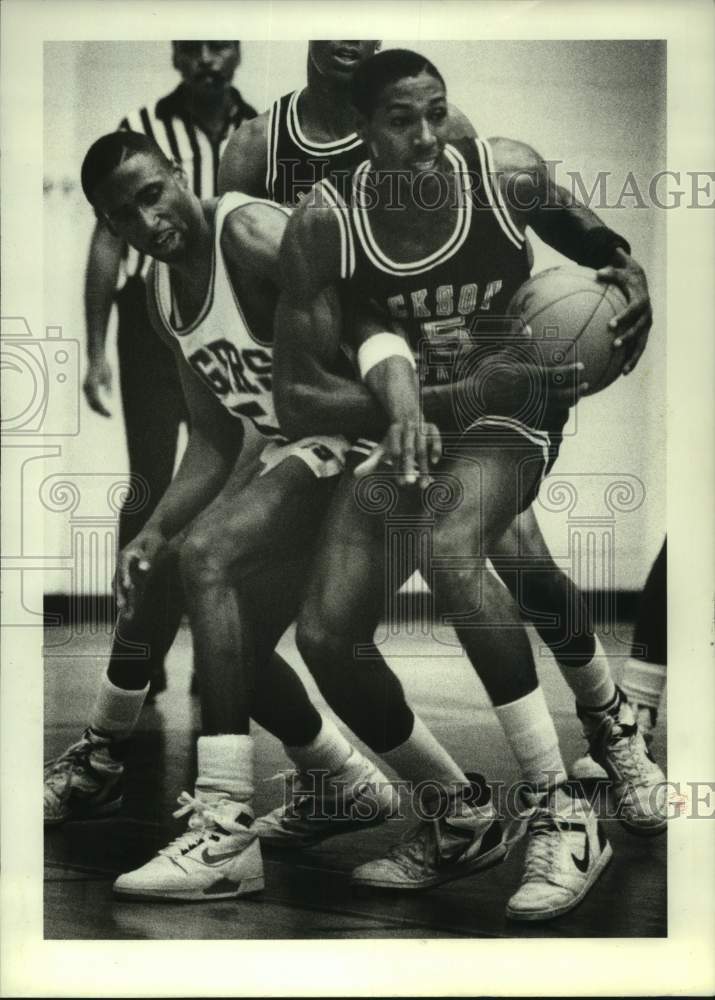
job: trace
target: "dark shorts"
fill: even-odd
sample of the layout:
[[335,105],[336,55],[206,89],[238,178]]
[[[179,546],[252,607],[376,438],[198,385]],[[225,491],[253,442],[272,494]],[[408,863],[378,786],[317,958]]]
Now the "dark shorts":
[[[526,510],[537,497],[543,479],[548,475],[557,459],[562,439],[563,420],[558,420],[550,430],[533,428],[513,418],[499,415],[481,416],[459,435],[444,436],[443,447],[452,442],[465,442],[478,436],[480,445],[486,445],[503,451],[516,447],[523,449],[525,441],[535,449],[540,458],[540,466],[537,472],[531,475],[521,497],[520,511]],[[351,445],[346,457],[346,469],[354,471],[356,467],[368,458],[378,444],[370,439],[359,439]]]

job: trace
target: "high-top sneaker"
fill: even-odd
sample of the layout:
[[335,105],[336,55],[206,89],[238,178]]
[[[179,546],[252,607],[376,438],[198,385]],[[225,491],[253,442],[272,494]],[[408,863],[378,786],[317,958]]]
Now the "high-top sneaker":
[[[584,782],[607,781],[609,776],[605,769],[593,759],[589,752],[575,760],[569,769],[569,777],[574,780]],[[635,711],[637,724],[647,747],[650,748],[653,738],[653,731],[655,727],[655,715],[654,710],[647,706],[636,704]]]
[[182,791],[178,801],[181,807],[174,813],[175,817],[190,814],[188,830],[159,852],[156,857],[137,870],[122,875],[115,881],[113,889],[116,894],[139,899],[166,899],[204,901],[237,897],[262,890],[264,886],[263,869],[260,845],[253,828],[253,812],[247,804],[223,798],[206,801]]
[[400,842],[391,847],[385,856],[358,866],[352,873],[352,885],[399,890],[420,890],[464,877],[498,864],[506,858],[509,848],[502,825],[497,816],[488,788],[482,779],[470,785],[476,805],[459,799],[453,799],[444,817],[419,821]]
[[508,902],[506,913],[509,918],[516,920],[534,921],[551,919],[569,911],[579,904],[609,862],[613,852],[592,809],[580,799],[572,798],[560,787],[533,804],[526,814],[528,843],[521,886]]
[[104,816],[116,812],[122,805],[122,795],[123,763],[115,757],[118,751],[116,741],[100,735],[88,728],[78,742],[72,745],[59,756],[47,762],[44,767],[44,822],[46,826],[57,825],[69,819],[86,819]]
[[583,723],[591,757],[605,769],[611,782],[619,819],[631,833],[648,836],[664,833],[667,822],[667,792],[664,774],[655,761],[638,725],[632,708],[621,690],[617,688],[617,700],[612,710],[598,714],[579,709],[579,715]]

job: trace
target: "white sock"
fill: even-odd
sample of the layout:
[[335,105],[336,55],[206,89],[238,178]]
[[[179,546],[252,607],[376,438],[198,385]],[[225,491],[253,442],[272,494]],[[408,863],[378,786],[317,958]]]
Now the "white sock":
[[599,709],[613,702],[616,694],[616,690],[607,657],[604,651],[598,636],[594,636],[595,642],[595,650],[594,657],[588,664],[575,667],[558,664],[562,675],[571,689],[579,706],[590,710]]
[[629,658],[626,663],[621,684],[622,688],[632,705],[642,705],[657,711],[666,681],[666,666],[637,659]]
[[412,733],[405,742],[391,750],[380,754],[381,759],[396,771],[401,778],[416,786],[424,782],[434,783],[454,794],[455,788],[470,784],[465,774],[453,758],[437,740],[421,719],[415,714]]
[[111,682],[105,672],[100,685],[90,719],[90,728],[99,734],[118,740],[127,739],[132,733],[136,725],[149,689],[149,685],[140,690],[129,690],[118,687]]
[[494,707],[495,711],[512,751],[517,759],[524,780],[540,788],[550,787],[566,780],[567,776],[561,755],[555,727],[547,706],[542,689],[538,688],[514,702]]
[[330,774],[334,774],[341,770],[351,753],[353,748],[332,720],[321,716],[322,722],[321,728],[315,739],[305,746],[295,747],[283,745],[287,754],[300,770],[306,770],[313,769],[326,771]]
[[235,801],[250,803],[254,792],[253,740],[249,735],[229,735],[203,736],[198,739],[198,774],[195,787],[200,798],[229,798]]

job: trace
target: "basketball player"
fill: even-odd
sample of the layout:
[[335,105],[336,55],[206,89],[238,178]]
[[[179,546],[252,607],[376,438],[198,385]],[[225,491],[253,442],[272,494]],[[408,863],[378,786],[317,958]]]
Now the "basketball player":
[[[454,436],[436,470],[460,488],[461,502],[453,515],[436,513],[431,556],[438,573],[425,566],[439,612],[457,616],[456,632],[471,659],[491,656],[489,693],[529,786],[530,838],[523,885],[509,903],[508,914],[516,919],[545,919],[567,911],[581,900],[610,858],[611,850],[588,807],[562,790],[566,776],[555,731],[537,684],[530,647],[512,597],[490,574],[477,571],[517,515],[533,501],[541,479],[554,462],[569,406],[585,388],[577,365],[545,373],[536,368],[528,376],[547,380],[537,401],[539,419],[529,426],[509,415],[524,408],[513,366],[504,378],[493,368],[486,409],[455,425],[455,397],[463,388],[448,369],[472,322],[489,310],[498,315],[529,272],[524,233],[531,212],[509,213],[504,192],[527,173],[519,204],[539,205],[539,186],[532,183],[543,164],[528,147],[506,140],[445,143],[444,126],[448,116],[444,83],[436,68],[416,53],[394,50],[374,56],[355,71],[351,90],[370,157],[356,172],[353,192],[371,206],[347,208],[329,181],[322,181],[290,220],[282,250],[283,289],[276,316],[276,402],[281,423],[294,435],[320,425],[352,436],[371,404],[359,384],[342,384],[333,371],[340,333],[314,310],[314,299],[333,285],[357,308],[367,301],[382,312],[386,326],[400,324],[410,341],[384,332],[359,345],[362,373],[392,422],[385,444],[405,482],[429,476],[430,450],[421,443],[413,353],[422,337],[430,338],[432,371],[422,365],[425,415]],[[339,669],[375,630],[384,607],[384,522],[369,511],[346,473],[333,500],[297,634],[298,647],[328,700],[339,712],[370,663],[375,685],[389,690],[385,661],[361,657],[347,674]],[[601,659],[567,672],[593,753],[607,766],[628,822],[642,830],[663,829],[663,803],[652,794],[663,775],[647,756],[630,709]],[[485,817],[465,823],[461,815],[418,827],[411,839],[353,873],[355,883],[417,890],[455,876],[461,856],[477,854],[490,821]],[[642,273],[624,252],[621,238],[600,227],[583,254],[613,253],[631,303],[619,319],[625,330],[646,322],[638,286]],[[386,721],[386,736],[403,733],[380,753],[403,776],[419,781],[428,777],[397,712]],[[394,175],[419,181],[425,202],[415,199],[409,183],[400,212],[394,211]],[[397,510],[414,515],[420,504],[413,491],[401,496]],[[555,392],[547,381],[556,375],[566,384]],[[478,559],[466,558],[479,540]],[[439,381],[446,367],[451,380]]]
[[[278,430],[271,395],[271,333],[278,251],[288,210],[238,193],[203,202],[191,191],[186,175],[143,135],[119,132],[100,138],[88,151],[82,169],[82,188],[106,226],[140,252],[155,259],[147,280],[153,327],[176,356],[191,419],[190,439],[180,468],[141,533],[121,552],[116,573],[122,633],[140,643],[147,635],[147,594],[161,565],[183,576],[199,674],[204,735],[199,739],[196,795],[181,794],[179,815],[190,813],[189,830],[143,867],[116,880],[115,892],[130,896],[203,900],[238,896],[263,888],[260,848],[253,825],[253,752],[249,729],[250,716],[283,741],[295,764],[328,774],[323,793],[347,806],[362,785],[376,786],[373,818],[380,818],[389,810],[392,794],[384,777],[346,741],[336,727],[313,708],[297,675],[271,650],[295,613],[290,594],[299,595],[300,564],[327,501],[335,473],[341,469],[345,440],[318,436],[288,445]],[[90,724],[82,739],[48,767],[45,782],[46,819],[58,822],[70,815],[104,815],[120,806],[121,747],[136,723],[146,692],[146,668],[141,689],[121,689],[105,677]],[[243,457],[243,418],[251,421],[268,442],[256,463]],[[233,564],[240,559],[245,590],[231,587]]]
[[[106,354],[107,329],[113,305],[118,309],[117,344],[119,364],[119,385],[126,433],[130,475],[147,487],[146,503],[135,511],[130,503],[119,515],[119,549],[138,534],[169,484],[175,464],[179,426],[187,417],[175,365],[169,362],[164,344],[153,335],[147,311],[145,277],[150,260],[122,242],[98,219],[91,241],[85,280],[85,302],[88,364],[84,384],[85,397],[92,410],[108,418],[107,394],[111,392],[113,376]],[[172,61],[182,80],[172,92],[126,115],[118,127],[146,134],[184,168],[198,197],[215,197],[218,162],[230,138],[241,125],[257,115],[232,83],[240,58],[240,41],[172,41]],[[151,616],[151,633],[144,638],[151,665],[151,694],[157,693],[165,687],[164,658],[174,639],[182,612],[180,589],[168,581],[161,587],[157,580],[155,613]],[[110,670],[116,682],[121,683],[125,667],[136,659],[137,653],[115,633]]]
[[[316,181],[328,176],[341,197],[350,200],[352,171],[369,155],[355,128],[355,111],[350,98],[350,81],[355,70],[379,48],[379,42],[315,41],[309,43],[307,87],[283,96],[270,110],[243,124],[231,140],[223,156],[219,173],[219,188],[264,196],[284,204],[297,205]],[[490,559],[527,619],[532,622],[562,668],[585,667],[606,657],[591,622],[590,607],[572,581],[554,562],[531,505],[516,518],[495,545]],[[593,268],[620,262],[614,251],[619,246],[628,251],[628,243],[608,230],[591,210],[582,205],[545,175],[539,178],[546,189],[541,202],[533,207],[528,224],[543,240],[577,262]],[[628,283],[632,307],[618,334],[630,348],[624,356],[624,374],[634,368],[645,346],[650,322],[650,304],[645,284],[635,266],[615,272],[620,280]],[[446,141],[475,136],[470,120],[451,104],[447,122],[443,127]],[[492,691],[490,675],[482,676],[483,660],[476,667],[488,690]]]

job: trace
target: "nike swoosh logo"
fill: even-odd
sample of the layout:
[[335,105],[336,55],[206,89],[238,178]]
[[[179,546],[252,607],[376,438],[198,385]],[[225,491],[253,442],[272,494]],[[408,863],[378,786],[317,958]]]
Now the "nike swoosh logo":
[[590,855],[590,845],[588,836],[586,835],[585,840],[584,857],[579,859],[572,853],[570,854],[575,865],[582,873],[586,873],[589,867]]
[[210,866],[215,866],[235,857],[241,852],[234,850],[226,853],[218,854],[213,854],[209,852],[208,848],[205,848],[201,855],[201,860],[206,864]]

